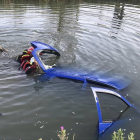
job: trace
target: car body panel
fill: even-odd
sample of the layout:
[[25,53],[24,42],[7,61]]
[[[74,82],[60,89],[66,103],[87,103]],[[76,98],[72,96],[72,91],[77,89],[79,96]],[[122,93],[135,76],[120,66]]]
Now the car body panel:
[[77,80],[83,82],[84,84],[89,83],[91,83],[103,86],[112,87],[117,89],[120,90],[128,86],[128,83],[123,81],[123,80],[115,78],[104,78],[95,76],[95,74],[81,74],[77,72],[73,72],[69,70],[67,71],[64,69],[58,67],[47,69],[45,69],[45,67],[41,60],[39,56],[39,53],[43,52],[58,55],[56,56],[60,56],[60,54],[57,50],[50,46],[44,43],[40,42],[33,41],[32,43],[31,41],[31,45],[34,46],[35,49],[32,52],[32,54],[38,63],[40,67],[47,76],[54,77],[64,78],[68,79]]
[[106,122],[102,119],[102,114],[100,105],[99,100],[97,94],[97,93],[100,94],[100,93],[113,95],[114,96],[117,98],[118,98],[128,106],[127,110],[130,108],[135,110],[135,111],[139,113],[138,109],[127,100],[121,95],[118,93],[111,90],[101,88],[91,87],[91,89],[92,89],[96,104],[98,116],[99,123],[98,124],[99,134],[103,134],[101,133],[105,132],[105,130],[109,128],[113,125],[115,126],[115,125],[117,126],[118,124],[122,124],[126,122],[126,121],[128,122],[131,117],[120,119],[120,116],[119,119],[115,121],[109,120]]

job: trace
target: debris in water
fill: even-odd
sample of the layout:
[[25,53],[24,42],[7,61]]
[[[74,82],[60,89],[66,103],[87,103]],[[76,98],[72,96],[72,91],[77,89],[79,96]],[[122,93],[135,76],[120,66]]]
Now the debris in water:
[[40,127],[41,129],[45,126],[44,125]]

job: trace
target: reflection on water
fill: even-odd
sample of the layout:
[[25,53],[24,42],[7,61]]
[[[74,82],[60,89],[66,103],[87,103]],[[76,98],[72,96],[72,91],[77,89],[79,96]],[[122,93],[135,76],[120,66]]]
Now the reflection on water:
[[[121,30],[121,26],[124,15],[124,8],[125,4],[124,3],[120,4],[122,3],[117,3],[115,6],[114,10],[114,14],[112,22],[112,29],[115,30],[111,32],[111,36],[114,37],[115,37],[115,34],[118,34],[119,30],[120,28]],[[113,29],[114,28],[116,29]]]
[[[30,41],[39,41],[44,42],[54,47],[60,51],[61,55],[60,59],[57,60],[57,64],[62,67],[68,67],[75,70],[83,71],[86,73],[93,73],[104,77],[107,74],[113,77],[123,76],[132,81],[129,87],[119,92],[128,99],[132,103],[136,104],[140,107],[138,100],[140,99],[139,94],[140,89],[139,84],[140,69],[139,62],[140,52],[139,45],[140,31],[139,33],[140,22],[139,24],[140,16],[140,1],[136,0],[112,1],[113,0],[102,1],[88,0],[90,1],[80,0],[28,0],[2,0],[0,3],[0,45],[9,50],[9,54],[2,54],[0,57],[1,61],[0,62],[0,106],[1,104],[0,112],[3,115],[0,119],[1,126],[0,130],[1,134],[0,139],[38,139],[41,137],[44,139],[57,139],[57,132],[61,126],[65,126],[71,140],[73,134],[76,133],[76,140],[97,139],[92,137],[97,134],[97,123],[98,121],[96,108],[90,86],[94,86],[89,84],[82,90],[82,83],[77,83],[64,79],[55,78],[51,80],[45,79],[41,84],[38,79],[38,75],[32,75],[28,76],[21,70],[19,70],[19,64],[14,61],[14,57],[30,46]],[[48,56],[48,60],[45,62],[56,61]],[[106,105],[103,106],[105,109]]]

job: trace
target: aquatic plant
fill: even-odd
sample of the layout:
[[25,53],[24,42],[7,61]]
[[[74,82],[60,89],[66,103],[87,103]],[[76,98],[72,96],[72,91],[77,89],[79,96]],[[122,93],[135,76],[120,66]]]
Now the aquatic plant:
[[66,131],[63,126],[61,126],[61,130],[59,134],[58,133],[58,137],[61,139],[59,140],[68,140],[68,136],[66,136]]
[[[58,138],[59,136],[60,140],[68,140],[68,136],[65,135],[67,135],[66,132],[66,131],[63,126],[61,126],[61,130],[59,134],[58,133]],[[74,133],[73,138],[72,140],[74,140],[75,135]]]
[[[120,128],[116,133],[115,130],[112,136],[112,140],[125,140],[124,134],[122,129]],[[134,136],[135,134],[131,132],[130,133],[128,136],[128,140],[134,140],[136,138]]]
[[124,140],[125,137],[123,136],[124,134],[122,129],[120,128],[116,133],[115,130],[112,136],[112,140]]
[[128,134],[128,140],[134,140],[135,139],[134,135],[136,134],[133,133],[131,131],[129,136]]

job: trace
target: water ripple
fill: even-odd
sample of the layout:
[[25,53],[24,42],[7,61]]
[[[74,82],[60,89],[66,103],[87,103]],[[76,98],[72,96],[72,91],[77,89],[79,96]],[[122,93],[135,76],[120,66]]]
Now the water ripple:
[[[1,23],[0,28],[0,45],[9,50],[9,54],[1,54],[0,57],[0,86],[0,108],[2,115],[0,120],[1,126],[0,130],[1,134],[1,139],[37,139],[41,137],[44,139],[57,139],[56,133],[60,126],[64,125],[70,134],[70,140],[74,132],[78,138],[75,139],[93,139],[93,135],[97,132],[95,127],[98,121],[96,108],[90,86],[94,86],[89,84],[86,89],[82,89],[82,83],[77,83],[67,80],[55,78],[49,81],[38,82],[38,75],[27,76],[22,70],[19,70],[19,64],[14,61],[14,57],[30,46],[30,42],[35,40],[44,42],[53,46],[59,50],[61,54],[60,59],[56,62],[61,66],[67,66],[71,69],[84,71],[86,73],[94,73],[104,75],[108,74],[112,76],[123,75],[132,81],[132,83],[129,87],[121,93],[126,96],[129,94],[128,98],[133,99],[133,102],[138,102],[139,98],[139,75],[140,77],[139,68],[140,70],[139,61],[140,53],[139,44],[140,33],[138,30],[140,26],[140,7],[138,2],[134,2],[131,5],[129,2],[121,3],[113,1],[109,2],[95,2],[73,1],[51,1],[47,0],[41,1],[6,1],[0,2],[0,19]],[[108,105],[104,105],[105,109]],[[85,134],[85,126],[87,130]]]

